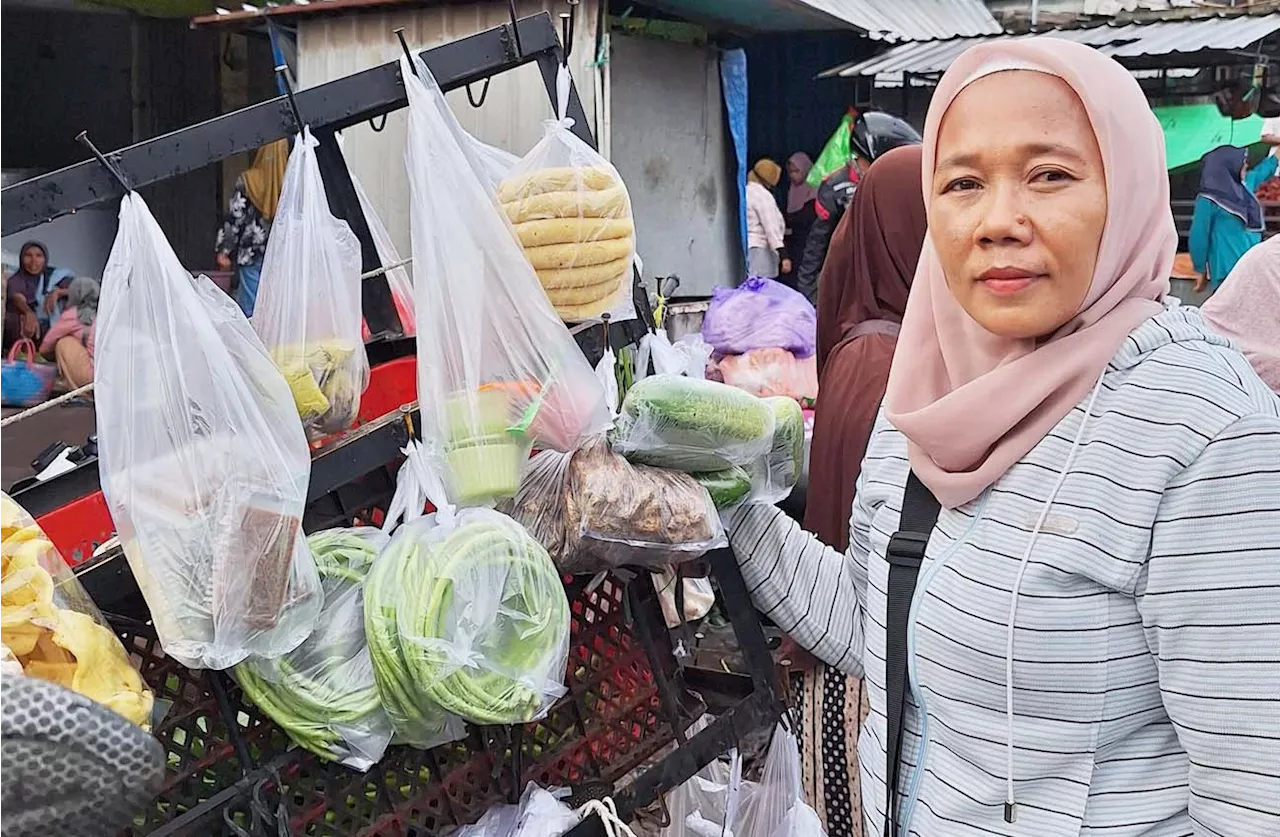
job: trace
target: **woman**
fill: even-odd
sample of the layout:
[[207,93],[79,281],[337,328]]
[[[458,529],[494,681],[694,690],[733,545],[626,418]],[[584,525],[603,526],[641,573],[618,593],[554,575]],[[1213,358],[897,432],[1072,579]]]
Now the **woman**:
[[[813,165],[811,158],[804,152],[795,152],[787,161],[787,173],[789,181],[785,213],[786,231],[784,238],[784,247],[788,253],[802,254],[809,230],[816,218],[815,204],[817,196],[817,189],[808,185],[806,180]],[[789,273],[784,281],[790,286],[795,287],[794,273]]]
[[1273,236],[1244,255],[1236,265],[1223,287],[1201,307],[1204,318],[1221,334],[1235,341],[1260,377],[1273,390],[1280,394],[1280,236]]
[[[924,137],[922,176],[929,230],[903,321],[885,400],[862,467],[845,558],[804,533],[771,508],[750,504],[728,517],[730,537],[756,605],[821,660],[865,679],[871,709],[859,740],[862,797],[868,834],[955,835],[1259,835],[1280,833],[1280,482],[1280,403],[1240,355],[1192,309],[1163,302],[1178,240],[1169,205],[1162,132],[1134,78],[1121,66],[1085,45],[1037,37],[973,46],[951,65],[933,94]],[[906,693],[896,707],[888,701],[888,674]],[[908,533],[894,538],[909,487]],[[904,596],[898,580],[915,566],[914,591]],[[890,744],[889,721],[899,716],[898,740]]]
[[68,290],[67,306],[45,335],[40,346],[40,353],[56,361],[60,374],[73,390],[93,382],[94,364],[93,360],[95,323],[98,309],[100,286],[96,280],[86,277],[79,277],[72,281]]
[[28,241],[20,249],[19,269],[8,277],[5,294],[5,315],[3,341],[5,350],[22,337],[39,341],[49,326],[51,319],[59,313],[72,277],[70,271],[49,265],[47,248],[40,242]]
[[1202,157],[1201,185],[1194,208],[1189,238],[1189,250],[1197,276],[1195,292],[1202,292],[1208,284],[1214,291],[1218,288],[1243,254],[1260,242],[1265,228],[1262,208],[1255,194],[1259,186],[1276,173],[1280,146],[1275,146],[1263,160],[1251,169],[1247,166],[1248,149],[1222,145]]
[[[921,190],[921,148],[914,146],[889,151],[870,167],[853,201],[834,234],[819,287],[818,329],[819,397],[816,411],[804,528],[842,553],[848,546],[849,516],[860,466],[885,389],[899,327],[927,228]],[[829,834],[863,834],[855,742],[865,700],[861,680],[828,665],[804,666],[806,656],[788,648],[794,680],[800,680],[801,740],[807,798],[813,803]]]
[[775,161],[766,158],[758,161],[749,173],[746,191],[748,240],[747,269],[748,277],[778,278],[779,272],[791,273],[791,265],[784,248],[785,221],[771,191],[780,181],[782,169]]
[[238,277],[237,302],[247,316],[252,316],[256,301],[259,280],[272,220],[274,219],[282,188],[289,151],[288,139],[281,139],[259,149],[251,167],[238,179],[229,204],[229,211],[218,233],[215,246],[217,266],[222,271],[231,271],[234,264]]

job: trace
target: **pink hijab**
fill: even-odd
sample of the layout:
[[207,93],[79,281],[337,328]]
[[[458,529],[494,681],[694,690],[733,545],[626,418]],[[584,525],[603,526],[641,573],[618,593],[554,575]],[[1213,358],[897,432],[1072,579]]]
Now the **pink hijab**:
[[[817,198],[817,189],[808,185],[803,179],[800,184],[790,183],[788,193],[786,213],[791,214],[796,212],[803,208],[806,203]],[[813,165],[812,160],[806,152],[795,152],[788,159],[788,165],[794,165],[803,172],[806,178]]]
[[978,45],[963,53],[942,78],[929,109],[924,132],[922,179],[926,203],[931,201],[939,128],[944,114],[961,90],[979,77],[1006,70],[1034,70],[1060,77],[1077,93],[1090,119],[1102,154],[1108,191],[1108,212],[1092,283],[1077,315],[1046,339],[1024,340],[995,336],[969,317],[949,291],[936,251],[927,239],[916,272],[888,384],[885,405],[889,420],[907,437],[911,468],[945,507],[954,508],[973,500],[1028,452],[1087,395],[1130,331],[1163,309],[1159,300],[1167,293],[1178,238],[1170,207],[1163,133],[1137,82],[1122,66],[1089,47],[1050,37]]
[[1220,288],[1202,307],[1202,314],[1215,330],[1236,342],[1259,376],[1273,390],[1280,394],[1280,236],[1274,236],[1263,243],[1253,247],[1240,259]]

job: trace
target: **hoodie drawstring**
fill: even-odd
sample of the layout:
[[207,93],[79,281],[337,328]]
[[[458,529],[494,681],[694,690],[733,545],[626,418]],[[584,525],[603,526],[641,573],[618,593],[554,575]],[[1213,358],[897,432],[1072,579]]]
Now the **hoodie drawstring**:
[[1005,671],[1006,679],[1006,798],[1003,817],[1008,824],[1016,821],[1016,806],[1014,784],[1014,684],[1013,675],[1015,636],[1015,622],[1021,585],[1036,540],[1047,518],[1055,498],[1069,473],[1102,384],[1105,368],[1094,386],[1064,465],[1060,472],[1036,521],[1021,558],[1012,590],[1007,627]]

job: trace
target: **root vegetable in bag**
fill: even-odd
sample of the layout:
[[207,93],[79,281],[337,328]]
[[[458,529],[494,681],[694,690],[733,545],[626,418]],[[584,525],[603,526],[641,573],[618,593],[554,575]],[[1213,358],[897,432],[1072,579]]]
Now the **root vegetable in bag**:
[[402,65],[410,106],[406,164],[410,184],[415,303],[418,325],[418,384],[423,440],[435,467],[446,476],[448,500],[463,505],[490,503],[515,494],[531,445],[565,451],[607,428],[610,418],[602,386],[545,295],[500,209],[485,170],[425,65],[418,61],[416,77],[405,61]]
[[322,600],[319,576],[300,529],[310,473],[309,450],[288,385],[239,308],[205,276],[194,278],[184,269],[139,195],[129,194],[122,202],[119,230],[104,275],[97,330],[95,395],[102,488],[131,569],[146,600],[165,652],[190,668],[228,669],[251,654],[272,658],[293,649],[312,632]]
[[362,337],[360,244],[346,222],[331,216],[315,151],[318,143],[305,128],[291,152],[264,260],[253,324],[288,382],[308,436],[315,440],[349,428],[356,418],[360,397],[369,382],[369,368]]

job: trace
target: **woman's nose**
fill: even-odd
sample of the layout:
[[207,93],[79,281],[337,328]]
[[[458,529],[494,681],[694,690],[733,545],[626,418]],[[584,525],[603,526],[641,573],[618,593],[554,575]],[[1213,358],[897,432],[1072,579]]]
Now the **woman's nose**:
[[998,244],[1025,244],[1031,242],[1032,228],[1022,205],[1020,190],[1012,186],[995,186],[988,187],[986,205],[981,207],[982,213],[975,236],[979,243],[986,245]]

